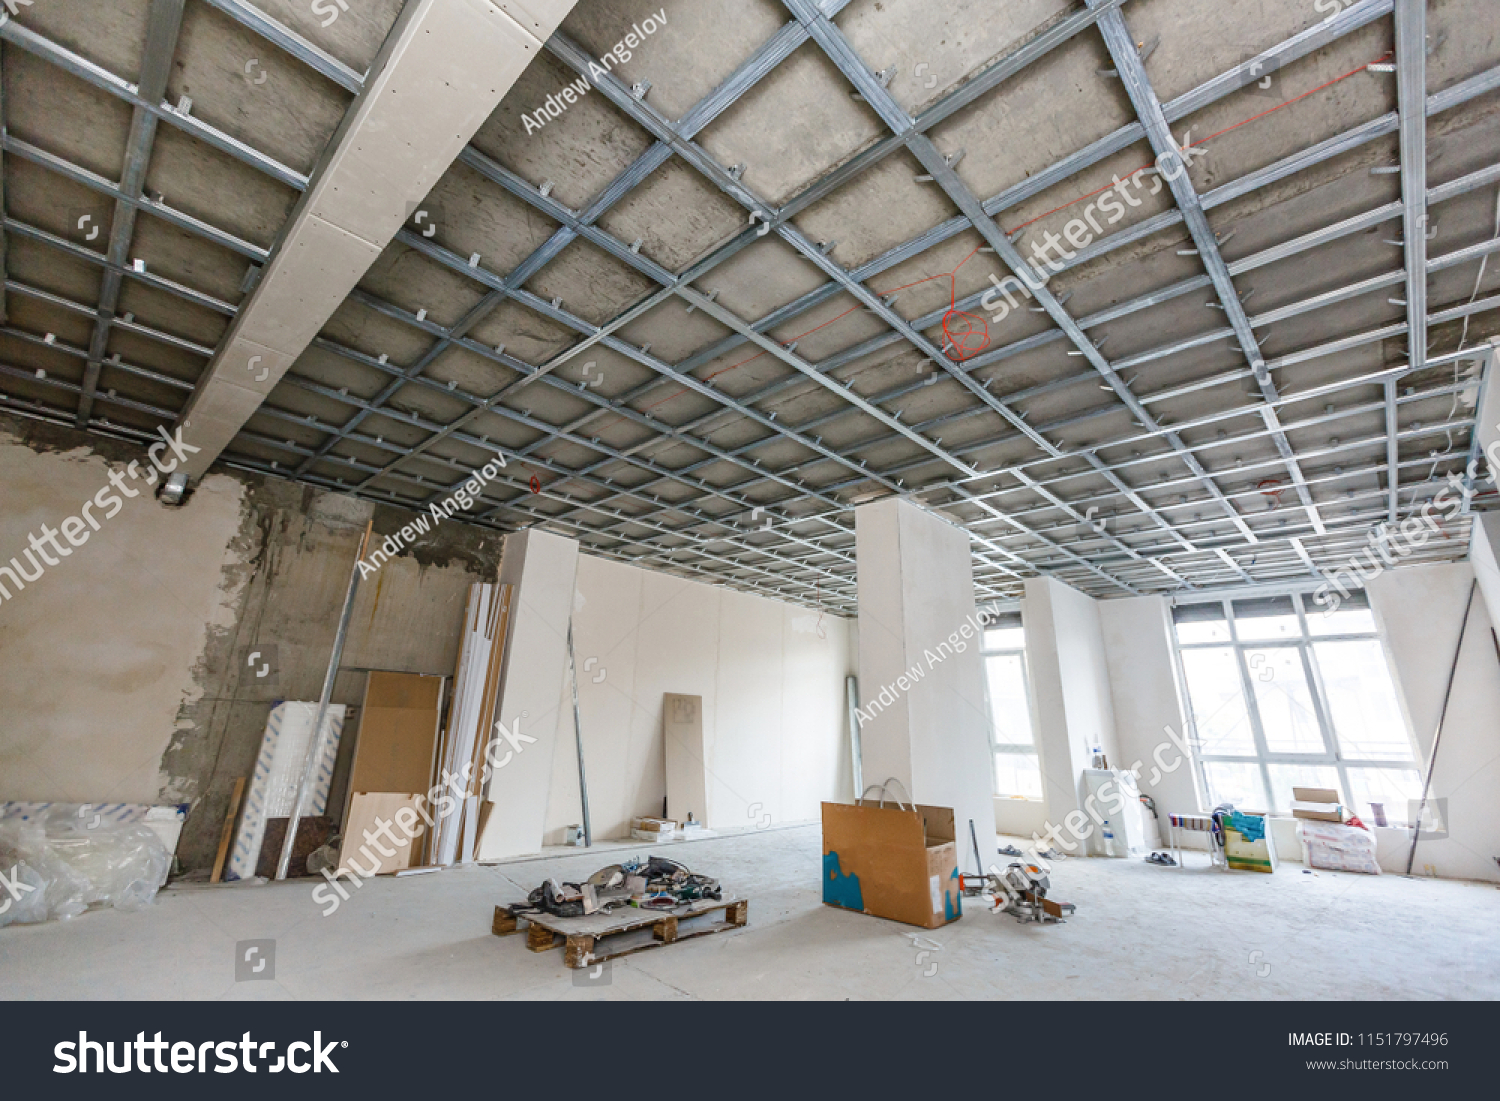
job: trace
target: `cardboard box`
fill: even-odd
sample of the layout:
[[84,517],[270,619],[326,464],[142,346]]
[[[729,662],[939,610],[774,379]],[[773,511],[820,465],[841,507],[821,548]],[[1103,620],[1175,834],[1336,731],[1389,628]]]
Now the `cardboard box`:
[[1292,813],[1294,818],[1340,823],[1343,819],[1339,793],[1332,789],[1324,789],[1293,787]]
[[632,818],[631,835],[636,840],[655,843],[676,838],[678,823],[671,820],[648,817]]
[[632,829],[644,832],[659,833],[674,833],[678,827],[678,823],[672,820],[648,817],[637,817],[632,820]]
[[954,815],[951,808],[917,806],[913,808],[823,803],[823,903],[926,928],[937,928],[962,916]]

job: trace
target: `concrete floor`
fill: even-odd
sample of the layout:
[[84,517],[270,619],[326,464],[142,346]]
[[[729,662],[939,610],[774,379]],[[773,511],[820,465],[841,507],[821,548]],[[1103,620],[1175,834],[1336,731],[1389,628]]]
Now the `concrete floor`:
[[[327,919],[310,896],[312,884],[173,888],[143,914],[93,913],[74,921],[0,930],[0,994],[14,999],[599,999],[713,998],[718,999],[1490,999],[1500,995],[1500,945],[1493,936],[1500,895],[1492,884],[1331,873],[1308,874],[1288,863],[1271,876],[1210,870],[1193,862],[1182,872],[1133,861],[1070,859],[1055,869],[1053,897],[1075,902],[1079,913],[1065,925],[1039,928],[972,908],[959,923],[919,934],[943,946],[937,951],[915,944],[907,927],[822,906],[817,892],[820,828],[804,825],[661,846],[615,845],[585,855],[558,853],[497,867],[471,867],[420,877],[371,881]],[[515,901],[548,874],[581,879],[620,852],[651,848],[715,876],[751,901],[749,927],[620,959],[592,986],[563,967],[561,950],[533,955],[519,937],[496,938],[488,932],[494,903]],[[234,982],[236,942],[275,938],[275,981]]]

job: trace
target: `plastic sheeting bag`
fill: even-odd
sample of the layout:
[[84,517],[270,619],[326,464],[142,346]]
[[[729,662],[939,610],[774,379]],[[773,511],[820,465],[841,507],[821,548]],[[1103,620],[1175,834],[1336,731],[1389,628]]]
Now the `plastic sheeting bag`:
[[[0,874],[6,881],[0,885],[0,927],[10,924],[25,924],[38,923],[47,920],[46,882],[42,875],[29,865],[12,860],[8,867],[0,868]],[[0,854],[5,850],[4,842],[0,839]]]
[[[142,824],[99,823],[93,830],[65,808],[55,808],[41,820],[0,822],[0,868],[10,880],[9,868],[23,874],[22,867],[34,874],[27,882],[38,890],[29,892],[17,887],[23,897],[16,899],[10,890],[0,887],[0,905],[9,897],[13,905],[0,922],[70,918],[96,906],[135,911],[149,905],[165,880],[171,859],[156,833]],[[11,915],[24,912],[26,918]]]

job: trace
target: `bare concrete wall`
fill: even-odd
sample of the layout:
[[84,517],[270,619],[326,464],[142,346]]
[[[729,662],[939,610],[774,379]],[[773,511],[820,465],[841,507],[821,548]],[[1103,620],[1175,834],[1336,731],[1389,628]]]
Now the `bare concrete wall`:
[[[179,786],[162,768],[182,712],[194,708],[206,692],[195,673],[212,636],[232,627],[243,583],[225,572],[227,550],[240,531],[246,486],[234,478],[216,476],[205,481],[189,509],[174,512],[159,505],[140,484],[110,519],[105,505],[92,510],[100,525],[82,546],[46,551],[54,562],[20,592],[8,576],[0,579],[8,594],[0,610],[0,798],[78,802],[154,802]],[[34,575],[27,536],[57,529],[110,484],[110,473],[123,474],[126,463],[143,458],[139,450],[26,421],[0,417],[0,563]]]
[[[410,520],[412,514],[289,483],[230,472],[210,475],[182,510],[166,509],[145,494],[126,505],[81,547],[0,609],[0,799],[185,802],[192,807],[177,854],[189,870],[210,866],[235,778],[250,775],[271,705],[279,699],[318,699],[359,540],[372,516],[376,535],[392,534]],[[333,700],[357,707],[369,668],[452,675],[469,584],[496,577],[503,539],[499,536],[447,521],[362,582]],[[43,522],[54,528],[109,481],[109,472],[142,457],[137,448],[0,415],[0,562],[20,553]],[[341,756],[346,762],[354,741],[355,715]]]

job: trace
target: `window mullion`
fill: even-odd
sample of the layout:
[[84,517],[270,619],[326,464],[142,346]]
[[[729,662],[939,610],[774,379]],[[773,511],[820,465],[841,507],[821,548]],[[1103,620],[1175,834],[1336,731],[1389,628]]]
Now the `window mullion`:
[[1319,723],[1326,749],[1336,762],[1340,756],[1340,750],[1334,729],[1321,674],[1321,669],[1318,665],[1310,641],[1304,640],[1301,646],[1304,671],[1314,703],[1315,714]]
[[1233,615],[1232,601],[1226,599],[1224,603],[1229,622],[1232,640],[1247,710],[1257,751],[1257,766],[1262,775],[1263,789],[1266,799],[1268,812],[1275,810],[1273,792],[1267,759],[1269,751],[1258,703],[1249,674],[1244,644],[1240,643],[1237,625]]

